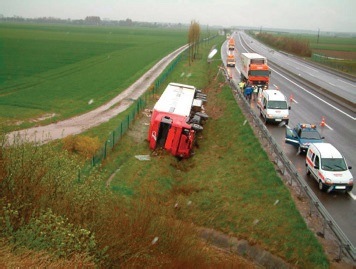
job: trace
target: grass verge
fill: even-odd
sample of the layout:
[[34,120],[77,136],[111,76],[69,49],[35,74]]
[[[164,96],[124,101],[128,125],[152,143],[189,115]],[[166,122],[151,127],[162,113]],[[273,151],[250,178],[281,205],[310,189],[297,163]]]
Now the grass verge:
[[[128,134],[119,143],[106,161],[105,167],[110,171],[116,171],[110,182],[110,188],[119,195],[125,196],[128,200],[133,201],[139,197],[148,195],[154,197],[157,202],[156,206],[167,208],[177,208],[172,212],[175,219],[196,225],[215,229],[230,235],[246,239],[253,244],[257,244],[290,263],[305,268],[328,268],[328,261],[321,246],[299,213],[288,190],[276,172],[249,125],[245,123],[245,118],[237,105],[230,89],[221,76],[216,77],[219,63],[213,61],[211,65],[202,60],[194,62],[190,67],[186,62],[182,61],[168,78],[167,82],[176,82],[194,85],[208,94],[207,112],[210,118],[197,142],[197,147],[193,158],[181,161],[163,152],[154,155],[148,148],[146,137],[148,119],[142,116]],[[151,162],[141,162],[133,156],[147,154],[152,156]],[[202,58],[206,59],[207,49]],[[208,86],[206,81],[212,81]]]

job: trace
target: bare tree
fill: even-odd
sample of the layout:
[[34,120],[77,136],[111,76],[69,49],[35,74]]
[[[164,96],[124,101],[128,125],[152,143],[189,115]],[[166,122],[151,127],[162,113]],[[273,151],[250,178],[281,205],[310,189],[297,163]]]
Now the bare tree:
[[189,50],[188,57],[189,65],[192,63],[195,58],[198,52],[199,47],[200,33],[200,26],[197,22],[193,20],[191,23],[189,30],[188,37]]

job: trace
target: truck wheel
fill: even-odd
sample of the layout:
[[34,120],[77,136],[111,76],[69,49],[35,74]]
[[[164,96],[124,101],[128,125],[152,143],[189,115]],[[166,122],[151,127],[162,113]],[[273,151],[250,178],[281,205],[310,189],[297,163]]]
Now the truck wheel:
[[326,188],[322,181],[320,179],[319,181],[319,190],[321,191],[325,191],[326,189]]

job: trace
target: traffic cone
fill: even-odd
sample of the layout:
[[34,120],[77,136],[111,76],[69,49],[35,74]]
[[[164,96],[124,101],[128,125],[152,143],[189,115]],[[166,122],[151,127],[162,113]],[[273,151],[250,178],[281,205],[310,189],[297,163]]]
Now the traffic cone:
[[322,120],[320,124],[321,127],[325,127],[326,123],[325,122],[325,118],[323,115]]
[[293,102],[294,101],[293,94],[291,94],[290,97],[290,102]]

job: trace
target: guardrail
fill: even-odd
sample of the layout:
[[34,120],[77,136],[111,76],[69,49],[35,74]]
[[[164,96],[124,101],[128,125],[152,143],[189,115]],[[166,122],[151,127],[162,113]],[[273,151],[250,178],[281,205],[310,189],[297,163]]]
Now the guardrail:
[[354,246],[329,213],[309,186],[308,186],[303,177],[301,177],[295,167],[269,132],[265,125],[260,118],[251,108],[249,103],[243,96],[239,88],[229,77],[226,70],[225,73],[225,77],[229,82],[232,89],[236,92],[235,99],[238,98],[242,99],[246,110],[252,116],[254,125],[258,128],[258,132],[261,138],[266,140],[268,143],[268,150],[276,156],[275,162],[279,167],[283,175],[290,174],[290,184],[296,183],[299,189],[299,197],[304,195],[309,198],[310,203],[310,208],[309,215],[312,215],[314,208],[322,218],[323,225],[321,232],[316,233],[320,236],[324,237],[327,227],[331,230],[338,241],[339,247],[339,253],[336,260],[341,260],[342,254],[347,253],[356,262],[356,250]]

